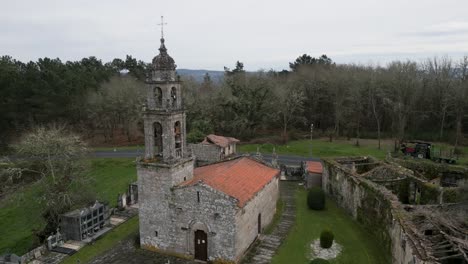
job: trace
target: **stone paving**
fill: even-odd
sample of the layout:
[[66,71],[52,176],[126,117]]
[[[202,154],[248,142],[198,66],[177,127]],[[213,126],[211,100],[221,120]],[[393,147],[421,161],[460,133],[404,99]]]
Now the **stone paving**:
[[125,240],[121,242],[116,246],[112,249],[108,251],[104,254],[92,260],[89,264],[191,264],[200,263],[194,261],[182,259],[170,256],[163,255],[153,252],[147,250],[139,249],[135,246],[135,239],[131,239],[129,240]]
[[295,191],[298,187],[298,182],[290,182],[280,181],[280,195],[284,203],[283,212],[277,225],[271,234],[261,235],[258,240],[245,256],[242,263],[247,264],[269,264],[281,244],[286,238],[291,228],[295,221],[296,206],[295,201]]

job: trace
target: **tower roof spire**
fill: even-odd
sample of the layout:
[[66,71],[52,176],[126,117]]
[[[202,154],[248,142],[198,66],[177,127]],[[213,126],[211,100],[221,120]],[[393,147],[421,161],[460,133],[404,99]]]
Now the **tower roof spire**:
[[155,57],[154,57],[152,62],[154,70],[165,71],[175,71],[176,67],[175,63],[172,57],[169,56],[167,52],[167,48],[165,47],[164,30],[163,32],[164,25],[168,24],[164,22],[164,18],[165,17],[161,16],[161,23],[157,24],[162,27],[161,28],[161,37],[160,42],[161,42],[159,50],[161,52]]
[[162,41],[161,41],[163,44],[164,40],[163,42],[164,36],[164,32],[163,28],[164,30],[164,25],[167,25],[167,23],[164,23],[164,18],[165,17],[161,16],[161,23],[157,24],[160,26],[161,26],[161,37]]

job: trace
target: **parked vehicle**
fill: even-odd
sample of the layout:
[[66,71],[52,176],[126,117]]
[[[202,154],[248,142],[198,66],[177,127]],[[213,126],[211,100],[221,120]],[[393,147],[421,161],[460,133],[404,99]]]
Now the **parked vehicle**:
[[428,159],[432,160],[436,162],[454,164],[457,160],[451,156],[453,155],[445,156],[443,155],[442,151],[436,152],[432,143],[428,142],[420,141],[410,141],[401,143],[400,148],[403,154],[417,158],[424,159]]

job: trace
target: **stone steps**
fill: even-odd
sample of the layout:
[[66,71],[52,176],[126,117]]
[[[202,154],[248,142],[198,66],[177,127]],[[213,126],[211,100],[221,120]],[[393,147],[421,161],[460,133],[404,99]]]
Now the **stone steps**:
[[244,258],[242,263],[247,264],[265,264],[270,263],[273,257],[282,243],[289,233],[289,231],[294,224],[295,220],[296,207],[294,194],[298,184],[294,182],[280,182],[280,195],[284,203],[283,212],[277,225],[271,234],[263,235],[259,238],[259,242],[255,247],[251,248]]

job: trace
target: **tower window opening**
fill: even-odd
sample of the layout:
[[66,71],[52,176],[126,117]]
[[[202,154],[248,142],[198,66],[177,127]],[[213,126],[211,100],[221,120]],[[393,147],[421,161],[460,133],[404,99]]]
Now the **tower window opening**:
[[172,87],[171,92],[171,100],[172,106],[174,109],[177,105],[177,92],[175,87]]
[[155,101],[156,103],[156,107],[162,107],[162,98],[163,100],[162,92],[161,88],[157,87],[155,87],[154,92]]
[[176,157],[181,157],[182,153],[181,147],[182,148],[181,130],[181,126],[180,121],[176,121],[174,125],[174,131],[175,143]]
[[155,156],[159,156],[162,154],[163,150],[162,130],[162,126],[160,123],[156,122],[155,124],[154,122],[154,138],[155,152],[154,150]]
[[201,192],[197,191],[197,202],[200,203],[200,193]]

